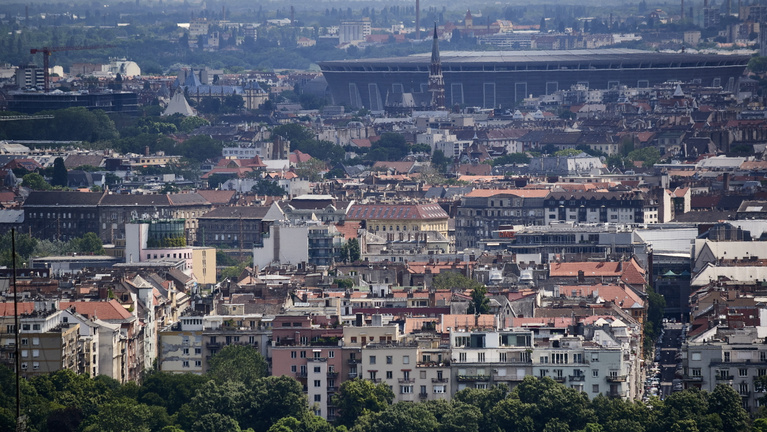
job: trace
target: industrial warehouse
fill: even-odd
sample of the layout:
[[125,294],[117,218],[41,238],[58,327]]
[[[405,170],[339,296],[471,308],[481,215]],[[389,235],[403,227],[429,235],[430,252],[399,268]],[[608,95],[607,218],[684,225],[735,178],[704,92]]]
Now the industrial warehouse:
[[[678,53],[662,53],[628,49],[604,49],[598,50],[544,51],[500,51],[488,52],[448,51],[441,53],[441,71],[444,78],[445,103],[451,106],[473,106],[487,108],[510,108],[526,97],[545,95],[579,84],[591,89],[608,89],[624,86],[642,88],[669,81],[694,82],[707,86],[734,89],[749,60],[749,56]],[[434,57],[427,53],[404,57],[320,62],[320,66],[327,81],[335,103],[380,111],[389,106],[411,103],[416,108],[428,108],[432,97],[428,95],[430,60]]]

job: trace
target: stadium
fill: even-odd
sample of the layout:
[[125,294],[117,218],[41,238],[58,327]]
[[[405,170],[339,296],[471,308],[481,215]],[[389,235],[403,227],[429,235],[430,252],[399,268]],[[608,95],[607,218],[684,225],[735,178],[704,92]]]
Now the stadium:
[[[608,89],[621,85],[632,87],[648,87],[668,81],[698,82],[702,85],[735,90],[739,78],[743,74],[750,57],[741,55],[726,55],[652,52],[626,49],[603,49],[598,50],[546,51],[498,51],[490,52],[448,51],[440,53],[445,86],[445,95],[448,106],[458,105],[488,108],[511,107],[529,95],[538,96],[569,88],[576,84],[582,84],[591,89]],[[387,104],[387,99],[396,94],[427,94],[431,53],[425,53],[406,57],[319,62],[319,65],[328,84],[335,103],[381,111]]]

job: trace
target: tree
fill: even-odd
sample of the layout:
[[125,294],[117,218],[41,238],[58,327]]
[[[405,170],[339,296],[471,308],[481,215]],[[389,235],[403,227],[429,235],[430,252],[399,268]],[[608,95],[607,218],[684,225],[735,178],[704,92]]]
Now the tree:
[[68,183],[67,169],[64,163],[64,159],[62,157],[58,157],[54,160],[52,177],[51,181],[51,185],[54,186],[67,187]]
[[472,290],[484,286],[480,283],[457,272],[440,272],[433,280],[433,287],[440,290],[444,290],[446,289],[459,291]]
[[731,386],[723,384],[718,384],[708,397],[709,405],[709,414],[718,414],[721,418],[724,431],[743,431],[748,430],[750,421],[748,413],[743,409],[741,396]]
[[100,407],[97,414],[90,417],[86,422],[87,426],[81,429],[85,432],[147,432],[160,429],[170,424],[170,420],[164,408],[135,403],[135,401],[127,398],[121,398],[105,403]]
[[290,376],[269,376],[256,381],[253,387],[249,406],[250,410],[247,419],[240,423],[242,427],[249,427],[255,430],[266,430],[279,419],[290,416],[302,420],[307,414],[307,401],[300,383]]
[[98,235],[92,232],[87,232],[89,233],[84,234],[82,238],[71,239],[71,249],[73,249],[77,252],[83,253],[98,254],[103,254],[104,252],[103,244],[101,240]]
[[201,416],[192,426],[191,431],[194,432],[242,432],[238,422],[229,416],[218,413],[208,413]]
[[415,404],[402,402],[387,407],[386,409],[380,412],[367,412],[357,423],[350,431],[356,432],[437,432],[439,425],[435,416],[424,404]]
[[767,72],[767,57],[755,56],[750,59],[748,63],[748,69],[752,72],[758,74],[762,74]]
[[43,191],[52,189],[52,187],[40,174],[36,173],[30,173],[23,176],[22,181],[22,186],[34,190],[39,190]]
[[474,314],[478,315],[482,314],[486,314],[490,312],[489,300],[486,295],[488,290],[483,286],[479,286],[474,288],[471,293],[472,299],[467,310],[467,314]]
[[632,151],[628,154],[627,158],[632,161],[642,161],[644,167],[648,167],[653,165],[660,160],[660,155],[659,150],[655,147],[646,147],[638,149]]
[[300,178],[308,180],[312,182],[316,182],[321,180],[322,178],[321,172],[326,170],[326,166],[325,163],[318,159],[312,157],[308,160],[304,162],[300,162],[296,165],[295,172]]
[[210,359],[208,375],[214,380],[219,383],[230,381],[238,381],[250,386],[258,379],[267,375],[267,364],[262,355],[253,347],[246,345],[227,345]]
[[198,135],[190,138],[178,146],[178,154],[192,160],[199,162],[203,162],[208,159],[212,159],[220,156],[224,145],[220,142],[213,140],[210,136],[204,135]]
[[196,392],[204,383],[208,381],[208,378],[200,375],[192,374],[177,374],[155,371],[150,371],[144,378],[138,394],[139,401],[146,404],[163,406],[167,411],[171,415],[175,414],[182,406],[193,398]]
[[371,148],[366,157],[368,160],[377,161],[397,161],[402,159],[408,154],[409,148],[404,136],[402,134],[391,132],[386,132],[381,135],[380,139],[371,144]]
[[348,380],[341,384],[339,391],[333,398],[333,402],[340,412],[336,420],[338,424],[348,427],[352,426],[357,418],[366,412],[371,412],[375,413],[385,410],[391,403],[394,398],[393,392],[386,384],[382,383],[375,384],[371,381],[359,379]]
[[361,252],[359,242],[356,238],[353,238],[349,240],[348,239],[347,243],[349,258],[350,262],[355,262],[359,260],[361,256]]
[[431,160],[431,165],[439,172],[444,174],[447,170],[447,166],[449,165],[450,161],[445,155],[443,151],[438,149],[433,152]]
[[256,195],[273,196],[284,196],[286,193],[285,189],[277,184],[278,183],[268,179],[264,178],[259,180],[251,189]]

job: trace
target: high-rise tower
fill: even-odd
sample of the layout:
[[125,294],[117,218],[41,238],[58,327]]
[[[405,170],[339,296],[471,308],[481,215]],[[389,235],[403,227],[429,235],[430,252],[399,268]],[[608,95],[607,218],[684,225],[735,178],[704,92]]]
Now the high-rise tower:
[[433,42],[431,61],[429,76],[428,87],[429,92],[432,94],[431,103],[431,108],[435,110],[445,110],[445,88],[440,59],[437,32],[436,22],[434,25]]

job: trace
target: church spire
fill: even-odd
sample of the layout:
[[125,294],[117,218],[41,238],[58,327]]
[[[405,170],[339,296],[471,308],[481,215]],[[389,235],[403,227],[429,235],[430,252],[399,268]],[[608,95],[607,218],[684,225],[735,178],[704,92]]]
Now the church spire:
[[437,33],[437,26],[435,22],[434,27],[432,53],[429,77],[428,88],[432,94],[431,103],[431,108],[435,110],[445,110],[445,89],[441,66],[441,62],[439,54],[438,38]]

